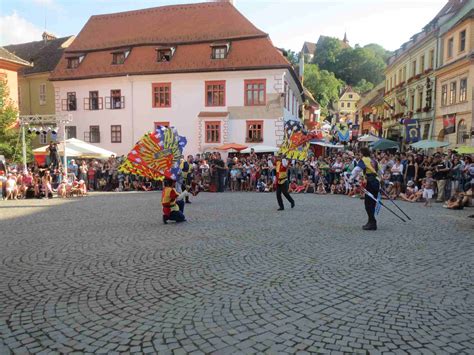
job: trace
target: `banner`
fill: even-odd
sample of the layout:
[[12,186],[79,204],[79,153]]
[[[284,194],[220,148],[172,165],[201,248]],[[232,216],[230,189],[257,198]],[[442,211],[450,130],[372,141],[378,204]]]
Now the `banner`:
[[307,159],[310,145],[310,141],[313,139],[321,139],[322,135],[320,131],[310,132],[306,131],[300,121],[290,120],[285,123],[284,130],[284,140],[279,150],[278,154],[284,154],[287,159],[303,161]]
[[415,143],[419,141],[420,139],[420,127],[418,123],[418,120],[412,119],[406,119],[404,120],[405,130],[405,142],[408,143]]
[[350,133],[348,125],[345,123],[339,123],[335,125],[335,129],[337,134],[337,137],[340,142],[348,142],[350,139]]
[[450,115],[444,115],[443,118],[443,122],[444,134],[450,134],[455,133],[456,119],[456,115],[454,114]]

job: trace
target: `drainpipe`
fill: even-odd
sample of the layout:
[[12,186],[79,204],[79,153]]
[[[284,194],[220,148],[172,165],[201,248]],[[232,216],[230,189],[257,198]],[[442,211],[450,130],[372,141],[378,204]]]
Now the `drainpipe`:
[[131,78],[127,73],[127,79],[129,80],[131,89],[131,125],[132,139],[131,146],[133,146],[135,142],[134,133],[134,84],[132,76]]

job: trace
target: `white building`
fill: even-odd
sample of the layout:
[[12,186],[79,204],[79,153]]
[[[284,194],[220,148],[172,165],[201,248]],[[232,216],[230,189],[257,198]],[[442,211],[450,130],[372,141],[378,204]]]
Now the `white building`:
[[279,145],[283,137],[283,121],[298,118],[303,99],[302,87],[291,65],[273,45],[268,36],[253,25],[228,2],[167,6],[91,17],[70,47],[66,51],[51,76],[55,89],[57,112],[70,111],[73,115],[73,125],[67,128],[69,137],[74,136],[124,155],[141,136],[159,124],[174,126],[188,139],[185,154],[207,151],[225,143]]

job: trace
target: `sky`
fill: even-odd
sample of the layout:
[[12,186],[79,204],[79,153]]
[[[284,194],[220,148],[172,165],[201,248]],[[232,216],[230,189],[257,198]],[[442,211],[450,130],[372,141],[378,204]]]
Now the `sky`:
[[[358,44],[362,46],[371,43],[377,43],[390,50],[394,50],[398,48],[432,19],[448,0],[267,0],[236,0],[234,3],[238,10],[259,28],[269,34],[275,46],[300,51],[304,41],[316,42],[320,35],[332,36],[342,39],[346,31],[351,45]],[[77,35],[90,16],[97,14],[110,13],[180,3],[200,2],[187,0],[0,0],[0,45],[20,43],[37,40],[41,40],[41,34],[45,29],[57,36]]]

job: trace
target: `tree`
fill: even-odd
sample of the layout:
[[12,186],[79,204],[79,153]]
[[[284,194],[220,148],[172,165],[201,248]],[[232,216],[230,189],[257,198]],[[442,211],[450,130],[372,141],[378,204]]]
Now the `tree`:
[[373,89],[374,88],[374,84],[370,82],[369,82],[365,79],[363,79],[359,81],[356,86],[353,87],[354,91],[355,91],[360,94],[364,93]]
[[305,65],[304,74],[304,85],[311,93],[320,105],[323,115],[327,115],[328,111],[328,107],[330,103],[336,101],[339,97],[340,89],[344,86],[344,82],[336,78],[334,74],[326,70],[320,70],[318,66],[314,64]]
[[322,37],[317,44],[315,55],[313,59],[313,63],[318,65],[321,70],[326,70],[331,72],[335,72],[338,57],[342,50],[342,46],[341,41],[335,38],[329,37]]
[[[7,160],[21,161],[22,156],[21,151],[21,141],[19,141],[19,133],[18,129],[12,128],[18,117],[18,110],[9,95],[9,91],[7,79],[0,79],[0,155],[4,155]],[[31,147],[29,150],[31,156]],[[28,143],[26,147],[30,147]]]
[[299,56],[296,52],[291,50],[292,49],[287,49],[289,50],[283,50],[286,52],[286,56],[289,62],[294,66],[298,65],[299,63]]

